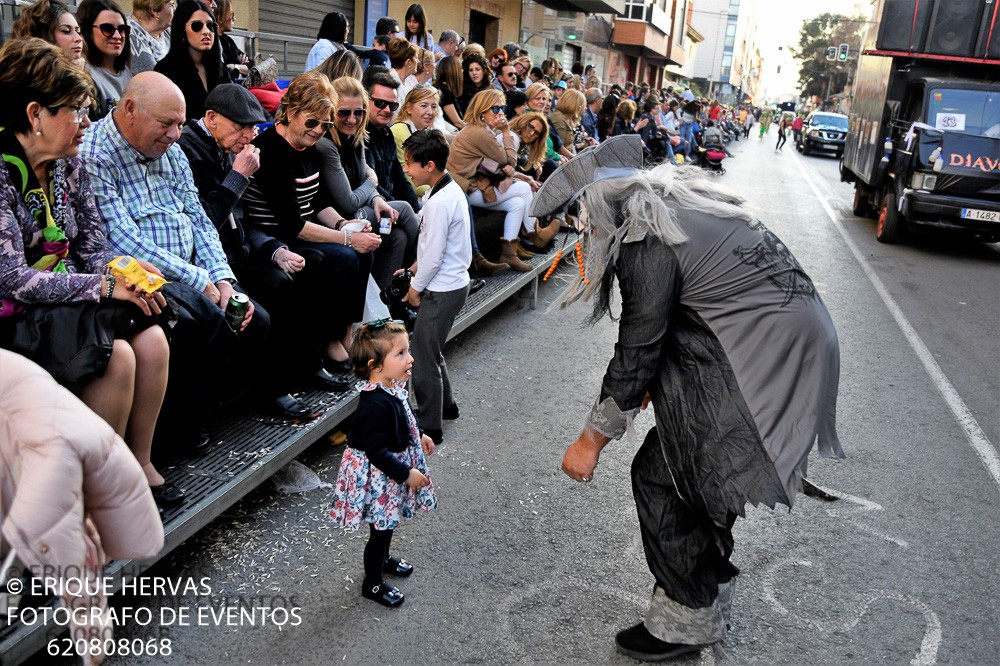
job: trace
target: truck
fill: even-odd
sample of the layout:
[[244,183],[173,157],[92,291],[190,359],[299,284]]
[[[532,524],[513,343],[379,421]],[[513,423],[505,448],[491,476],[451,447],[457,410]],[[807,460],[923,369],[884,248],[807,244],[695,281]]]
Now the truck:
[[1000,23],[997,18],[1000,0],[972,0],[960,3],[949,0],[883,0],[875,4],[875,23],[864,39],[852,88],[848,129],[840,171],[841,181],[855,184],[853,214],[876,219],[876,240],[887,244],[903,241],[909,232],[937,231],[987,242],[1000,242]]

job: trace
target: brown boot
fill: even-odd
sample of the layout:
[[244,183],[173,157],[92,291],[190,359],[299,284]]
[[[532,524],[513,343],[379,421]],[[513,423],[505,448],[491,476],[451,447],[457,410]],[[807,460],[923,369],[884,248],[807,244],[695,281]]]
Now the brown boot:
[[490,277],[510,267],[505,263],[497,263],[491,262],[480,253],[476,253],[473,258],[472,267],[473,271],[478,275],[482,277]]
[[518,257],[523,260],[527,260],[531,259],[535,257],[535,253],[532,252],[523,247],[520,242],[520,239],[513,240],[515,252]]
[[535,231],[528,232],[528,239],[534,247],[541,250],[547,246],[556,236],[560,230],[560,222],[556,219],[552,219],[546,227],[536,226]]
[[533,270],[533,267],[521,260],[516,251],[519,246],[519,240],[507,240],[503,239],[500,260],[508,265],[514,270],[525,272]]

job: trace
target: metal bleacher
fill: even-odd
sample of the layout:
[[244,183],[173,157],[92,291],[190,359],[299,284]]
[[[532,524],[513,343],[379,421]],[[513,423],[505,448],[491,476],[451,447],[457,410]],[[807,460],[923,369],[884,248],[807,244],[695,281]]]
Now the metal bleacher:
[[[195,458],[180,458],[172,460],[169,467],[160,467],[164,477],[185,490],[186,500],[184,506],[168,510],[164,516],[165,546],[155,559],[140,561],[115,561],[106,570],[104,575],[117,579],[120,590],[122,579],[138,576],[214,520],[312,445],[322,440],[342,426],[357,408],[357,393],[353,391],[336,394],[310,390],[296,395],[323,413],[312,421],[294,424],[275,419],[251,404],[240,404],[222,414],[212,423],[213,447],[211,453]],[[538,282],[556,256],[554,249],[529,261],[533,268],[530,272],[507,271],[487,280],[487,286],[470,296],[449,334],[449,340],[466,330],[514,295],[525,291],[531,307],[535,307]],[[34,626],[4,625],[0,630],[0,665],[22,663],[44,647],[52,637],[51,628],[40,623]]]

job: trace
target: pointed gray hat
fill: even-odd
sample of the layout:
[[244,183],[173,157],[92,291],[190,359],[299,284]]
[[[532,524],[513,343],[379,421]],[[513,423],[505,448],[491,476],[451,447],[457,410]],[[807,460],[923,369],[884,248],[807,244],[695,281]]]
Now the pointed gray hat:
[[584,189],[595,181],[599,168],[608,169],[641,169],[643,165],[642,141],[638,134],[616,136],[608,139],[596,147],[582,152],[555,170],[543,184],[533,197],[529,215],[534,217],[547,216],[562,210],[578,197]]

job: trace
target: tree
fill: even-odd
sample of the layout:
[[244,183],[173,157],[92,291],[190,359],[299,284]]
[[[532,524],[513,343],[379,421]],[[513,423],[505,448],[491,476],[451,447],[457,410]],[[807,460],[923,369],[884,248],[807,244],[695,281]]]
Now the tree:
[[[824,13],[803,23],[800,33],[798,48],[791,49],[794,56],[802,62],[799,72],[799,81],[802,96],[817,95],[825,99],[828,94],[840,92],[852,77],[857,64],[856,58],[861,40],[861,32],[868,22],[862,17],[851,18],[838,14]],[[851,58],[845,63],[826,60],[827,47],[836,46],[845,43],[850,45]]]

